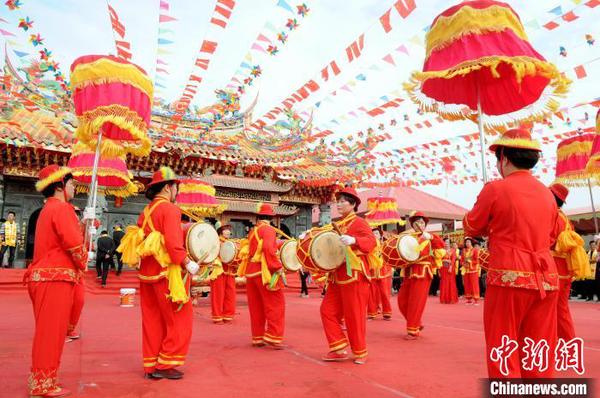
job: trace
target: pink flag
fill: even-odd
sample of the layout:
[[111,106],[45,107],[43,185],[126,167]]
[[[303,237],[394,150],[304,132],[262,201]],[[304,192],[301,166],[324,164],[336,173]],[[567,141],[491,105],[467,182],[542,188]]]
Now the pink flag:
[[168,2],[164,0],[160,0],[160,9],[168,11],[169,10],[169,6]]
[[168,65],[168,63],[160,59],[157,59],[157,64]]
[[0,33],[5,36],[14,36],[16,35],[8,31],[1,29],[0,28]]
[[254,43],[251,48],[251,49],[260,51],[264,53],[266,53],[266,50],[260,46],[256,43]]
[[271,40],[263,34],[259,34],[259,37],[258,35],[257,40],[263,41],[269,43],[271,43]]
[[159,17],[159,23],[169,22],[172,21],[176,21],[177,19],[173,17],[166,15],[161,14]]
[[409,53],[407,47],[404,44],[400,45],[397,49],[396,47],[396,51],[398,51],[407,54],[405,55],[409,55]]
[[387,62],[395,66],[396,66],[396,65],[391,55],[392,54],[389,54],[382,58],[382,59]]

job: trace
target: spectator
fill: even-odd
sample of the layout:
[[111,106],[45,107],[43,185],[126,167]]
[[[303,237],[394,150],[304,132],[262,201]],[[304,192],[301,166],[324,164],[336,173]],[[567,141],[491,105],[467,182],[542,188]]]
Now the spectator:
[[103,288],[106,288],[106,283],[107,277],[111,264],[115,249],[115,244],[112,238],[107,234],[109,233],[105,230],[101,232],[101,236],[98,238],[97,245],[97,250],[96,269],[99,275],[101,270],[101,283]]
[[113,232],[113,239],[115,246],[115,254],[117,261],[117,270],[116,275],[118,276],[121,274],[123,266],[122,257],[122,253],[116,251],[116,248],[118,248],[125,233],[123,229],[121,224],[115,224]]
[[0,265],[4,265],[4,256],[7,250],[9,250],[8,268],[12,268],[13,266],[17,242],[19,231],[19,227],[15,220],[16,216],[15,212],[9,210],[6,222],[4,222],[0,228],[0,238],[2,242],[2,247],[0,251]]

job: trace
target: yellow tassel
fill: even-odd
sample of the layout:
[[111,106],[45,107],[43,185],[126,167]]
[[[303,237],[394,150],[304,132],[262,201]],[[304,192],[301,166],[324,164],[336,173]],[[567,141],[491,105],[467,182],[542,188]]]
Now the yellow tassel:
[[591,269],[587,255],[584,249],[584,240],[575,231],[568,229],[559,234],[554,251],[565,255],[569,270],[576,279],[589,279],[591,276]]
[[442,248],[438,249],[436,249],[433,251],[435,262],[436,267],[438,268],[442,268],[443,264],[443,259],[446,254],[446,250]]
[[140,227],[131,225],[126,228],[126,231],[117,250],[120,253],[122,253],[122,261],[130,267],[134,268],[138,267],[140,261],[140,257],[137,252],[138,246],[143,242],[144,238],[144,232]]

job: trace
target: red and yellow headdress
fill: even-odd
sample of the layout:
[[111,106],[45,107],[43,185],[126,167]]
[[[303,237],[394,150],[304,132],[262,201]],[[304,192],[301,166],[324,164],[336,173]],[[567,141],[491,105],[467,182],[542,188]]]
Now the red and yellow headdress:
[[64,177],[72,173],[72,171],[69,167],[61,166],[55,164],[44,167],[39,173],[38,176],[38,180],[35,185],[36,191],[41,192],[51,184],[64,181]]
[[174,171],[169,167],[163,166],[158,170],[154,172],[151,182],[146,186],[146,191],[152,186],[160,183],[167,182],[175,182],[179,183],[178,177]]
[[501,146],[504,147],[533,150],[541,152],[541,148],[540,143],[536,140],[532,139],[531,133],[528,129],[519,128],[517,129],[512,129],[508,130],[497,140],[489,147],[489,151],[495,152],[496,148]]
[[257,206],[257,213],[258,215],[275,216],[276,214],[273,208],[270,204],[260,202]]

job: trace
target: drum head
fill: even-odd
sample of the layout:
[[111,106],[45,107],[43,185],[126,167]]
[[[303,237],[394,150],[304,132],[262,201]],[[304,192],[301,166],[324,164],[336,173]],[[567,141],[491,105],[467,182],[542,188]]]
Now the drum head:
[[415,261],[420,257],[419,242],[415,237],[411,235],[401,235],[398,240],[398,250],[401,256],[407,261]]
[[213,262],[219,254],[220,248],[220,240],[217,232],[209,223],[195,223],[188,230],[186,238],[186,245],[188,253],[193,260],[199,263],[208,264]]
[[232,262],[236,258],[238,250],[234,242],[228,240],[221,243],[219,255],[223,264],[228,264]]
[[295,272],[301,269],[302,265],[299,260],[296,254],[297,247],[298,243],[296,240],[287,240],[282,246],[280,250],[280,259],[284,268],[289,271]]
[[323,270],[328,271],[336,270],[345,260],[345,248],[338,234],[330,231],[329,231],[319,233],[316,237],[314,237],[310,245],[310,255],[314,263]]

